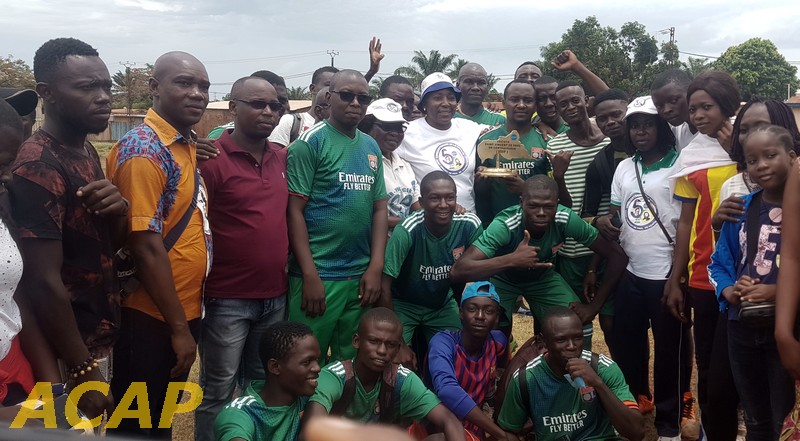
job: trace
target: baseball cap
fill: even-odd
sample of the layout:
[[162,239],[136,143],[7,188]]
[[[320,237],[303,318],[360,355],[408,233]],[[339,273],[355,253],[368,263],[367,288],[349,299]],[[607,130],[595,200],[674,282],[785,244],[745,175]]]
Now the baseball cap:
[[[467,286],[463,292],[461,302],[462,306],[466,300],[476,297],[487,297],[499,304],[500,300],[499,296],[493,284],[487,281],[478,281],[480,282],[475,282]],[[488,287],[488,291],[479,291],[479,289]]]
[[0,97],[6,100],[17,112],[21,116],[25,116],[33,112],[38,104],[39,99],[36,91],[29,89],[19,89],[4,87],[0,87]]
[[632,115],[637,113],[641,113],[653,115],[657,115],[658,113],[655,105],[652,100],[651,96],[643,96],[633,99],[628,105],[626,115],[625,117],[627,118]]
[[378,120],[382,122],[399,123],[407,123],[402,114],[402,106],[398,103],[390,98],[381,98],[371,103],[367,108],[366,115],[373,115]]
[[420,97],[420,102],[417,108],[421,111],[424,110],[422,106],[427,95],[434,92],[445,89],[452,89],[456,96],[457,101],[461,99],[461,92],[454,84],[451,78],[443,73],[439,72],[436,72],[429,75],[422,81],[421,85],[422,93]]

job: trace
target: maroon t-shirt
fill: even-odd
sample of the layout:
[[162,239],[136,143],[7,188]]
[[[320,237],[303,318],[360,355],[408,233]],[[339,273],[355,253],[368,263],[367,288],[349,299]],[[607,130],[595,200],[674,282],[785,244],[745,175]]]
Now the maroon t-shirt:
[[227,129],[215,143],[219,151],[219,157],[201,162],[200,167],[208,193],[209,205],[209,218],[214,244],[214,257],[211,270],[205,285],[205,297],[248,299],[273,298],[283,295],[289,290],[286,269],[289,248],[286,213],[288,201],[288,190],[286,176],[286,150],[275,144],[269,142],[260,163],[249,153],[238,146],[230,136],[232,129]]

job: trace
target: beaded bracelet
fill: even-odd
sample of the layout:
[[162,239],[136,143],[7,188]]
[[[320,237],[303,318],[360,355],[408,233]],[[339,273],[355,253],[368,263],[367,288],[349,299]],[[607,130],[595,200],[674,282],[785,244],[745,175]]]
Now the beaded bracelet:
[[88,358],[82,363],[77,366],[70,369],[69,372],[72,379],[76,379],[80,376],[84,376],[87,372],[91,372],[93,368],[97,368],[99,365],[97,360],[93,354],[90,354]]

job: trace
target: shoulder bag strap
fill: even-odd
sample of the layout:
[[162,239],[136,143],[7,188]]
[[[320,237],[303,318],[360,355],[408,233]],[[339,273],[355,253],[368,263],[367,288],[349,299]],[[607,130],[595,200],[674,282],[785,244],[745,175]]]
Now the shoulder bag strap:
[[641,177],[641,173],[639,169],[639,164],[633,161],[634,168],[635,168],[638,186],[641,194],[647,206],[651,213],[654,217],[656,221],[670,245],[673,245],[674,241],[673,239],[661,221],[659,217],[657,212],[652,205],[647,195],[644,190],[642,181]]
[[197,205],[197,201],[199,192],[199,188],[201,179],[199,169],[195,167],[194,180],[194,192],[192,201],[180,220],[169,232],[163,241],[165,249],[169,252],[183,233],[188,224]]

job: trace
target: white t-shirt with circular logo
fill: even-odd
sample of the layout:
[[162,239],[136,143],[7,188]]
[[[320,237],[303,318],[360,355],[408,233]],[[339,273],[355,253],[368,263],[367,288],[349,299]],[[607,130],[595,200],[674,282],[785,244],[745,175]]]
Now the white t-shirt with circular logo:
[[12,238],[8,228],[4,222],[0,219],[0,259],[3,259],[0,263],[0,360],[6,357],[11,347],[12,340],[19,332],[22,326],[20,312],[13,296],[23,272],[23,262],[15,242]]

